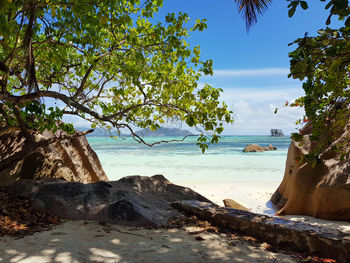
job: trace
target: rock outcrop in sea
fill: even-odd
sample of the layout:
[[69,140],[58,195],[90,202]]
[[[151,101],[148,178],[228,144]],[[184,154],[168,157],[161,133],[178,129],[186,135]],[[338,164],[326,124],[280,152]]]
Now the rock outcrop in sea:
[[[5,184],[20,179],[28,179],[51,178],[60,179],[72,182],[90,183],[102,180],[109,181],[102,167],[97,155],[90,146],[85,136],[80,136],[65,140],[56,142],[44,147],[41,147],[28,156],[19,161],[15,162],[5,169],[0,171],[0,184]],[[56,136],[50,132],[45,132],[41,134],[33,134],[35,142],[30,142],[22,133],[16,132],[11,132],[0,136],[0,163],[18,152],[24,151],[32,147],[34,143],[49,139]]]
[[280,129],[271,129],[270,133],[271,131],[271,136],[276,137],[280,137],[284,136],[283,131]]
[[244,149],[243,152],[258,152],[271,151],[276,150],[278,149],[270,144],[269,146],[265,147],[260,146],[256,144],[249,144],[251,145],[247,145]]
[[[301,215],[307,215],[319,218],[331,220],[350,220],[350,159],[342,160],[339,152],[334,151],[332,145],[319,156],[320,160],[313,166],[306,162],[297,162],[310,152],[313,146],[308,135],[308,132],[305,128],[303,132],[304,141],[302,145],[297,142],[292,141],[289,148],[288,153],[283,181],[273,195],[271,201],[280,209],[276,215],[284,215],[288,214]],[[338,143],[349,143],[350,139],[350,130],[348,126],[337,140]],[[348,153],[350,149],[346,149]]]

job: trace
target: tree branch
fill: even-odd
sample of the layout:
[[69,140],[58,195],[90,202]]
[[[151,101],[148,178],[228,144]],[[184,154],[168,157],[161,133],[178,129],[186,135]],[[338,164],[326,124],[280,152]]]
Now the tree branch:
[[109,51],[105,53],[100,55],[99,57],[95,59],[86,72],[84,76],[78,89],[75,94],[74,94],[72,98],[75,99],[82,93],[85,87],[85,85],[91,72],[93,68],[99,60],[100,60],[108,55],[115,50],[114,49],[114,48],[113,45]]

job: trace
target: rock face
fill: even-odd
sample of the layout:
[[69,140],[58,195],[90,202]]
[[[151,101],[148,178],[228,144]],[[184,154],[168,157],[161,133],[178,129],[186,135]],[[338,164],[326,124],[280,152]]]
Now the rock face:
[[285,219],[258,214],[230,208],[217,207],[206,203],[195,201],[182,201],[178,202],[174,202],[172,206],[189,215],[194,215],[215,225],[241,232],[248,235],[255,237],[270,244],[284,247],[295,251],[313,253],[328,258],[333,258],[341,262],[350,262],[350,237],[346,234],[330,228],[322,228],[305,223],[293,221]]
[[[96,154],[91,148],[84,135],[67,140],[59,141],[39,149],[29,156],[20,161],[16,162],[11,166],[4,170],[0,171],[0,184],[5,184],[20,179],[55,178],[75,182],[90,183],[102,180],[109,181],[103,170],[100,162]],[[24,150],[32,145],[25,136],[18,132],[14,132],[0,136],[0,162],[13,154]],[[35,135],[36,142],[51,138],[57,135],[45,131],[44,133]]]
[[[289,147],[284,176],[283,180],[279,187],[273,195],[271,200],[280,210],[276,213],[279,215],[291,214],[302,215],[308,215],[324,219],[335,220],[350,220],[350,160],[344,161],[340,161],[340,154],[335,152],[330,148],[320,155],[321,162],[314,167],[307,163],[298,164],[296,160],[301,158],[307,154],[313,146],[310,142],[308,135],[304,135],[304,139],[305,143],[301,147],[297,142],[293,141]],[[350,142],[350,132],[348,129],[338,140]]]
[[129,225],[144,226],[156,226],[165,225],[170,218],[181,216],[179,212],[171,207],[170,202],[181,200],[197,200],[206,202],[210,202],[209,200],[188,188],[183,187],[172,184],[161,175],[156,175],[152,177],[131,176],[123,178],[118,181],[106,182],[100,182],[89,184],[59,181],[55,180],[51,182],[47,180],[35,181],[19,181],[14,184],[14,189],[19,195],[31,199],[35,208],[44,209],[61,218],[76,220],[92,220]]
[[235,201],[231,199],[224,199],[223,202],[225,207],[232,208],[245,211],[249,211],[251,210],[241,205]]
[[249,144],[251,145],[247,145],[244,149],[243,152],[258,152],[271,151],[276,150],[278,149],[270,144],[269,146],[265,147],[260,146],[256,144]]

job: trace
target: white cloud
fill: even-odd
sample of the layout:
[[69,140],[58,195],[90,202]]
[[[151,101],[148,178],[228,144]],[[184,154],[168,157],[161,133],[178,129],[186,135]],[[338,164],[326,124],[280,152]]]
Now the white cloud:
[[241,99],[245,100],[261,102],[266,101],[281,101],[285,102],[287,100],[291,100],[299,97],[303,95],[303,91],[300,87],[292,85],[279,85],[281,86],[263,87],[246,88],[232,87],[227,87],[223,88],[224,91],[221,97],[225,101],[234,99],[236,101]]
[[[284,107],[285,100],[291,101],[303,95],[301,88],[284,86],[281,87],[259,88],[244,89],[238,88],[225,88],[221,99],[225,101],[234,114],[233,116],[235,120],[234,124],[226,127],[225,134],[231,134],[242,135],[249,134],[253,135],[258,134],[269,134],[270,129],[275,128],[282,129],[286,135],[294,132],[296,127],[295,122],[303,116],[304,112],[301,108]],[[277,107],[278,109],[277,115],[274,112]]]
[[289,73],[289,68],[262,68],[260,69],[247,69],[227,70],[214,70],[214,77],[236,77],[247,76],[251,77],[256,76],[266,76],[279,75],[283,75],[287,76]]

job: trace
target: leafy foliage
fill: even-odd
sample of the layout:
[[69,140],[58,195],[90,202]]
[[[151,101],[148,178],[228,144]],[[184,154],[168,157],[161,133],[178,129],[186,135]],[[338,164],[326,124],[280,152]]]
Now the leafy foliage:
[[[170,120],[184,121],[190,126],[198,129],[203,133],[198,142],[204,152],[209,142],[217,142],[223,129],[223,123],[232,123],[232,117],[225,103],[219,103],[220,90],[207,85],[198,88],[198,81],[201,75],[212,75],[212,60],[202,61],[200,57],[200,46],[192,47],[185,41],[192,31],[203,31],[206,27],[205,20],[199,20],[191,24],[188,15],[183,13],[166,15],[164,24],[155,20],[154,15],[163,5],[163,0],[120,0],[116,1],[60,0],[8,0],[0,2],[0,100],[2,104],[0,108],[0,127],[17,127],[23,130],[34,130],[41,131],[45,129],[53,131],[60,128],[70,132],[74,131],[71,125],[58,124],[64,114],[76,115],[91,122],[93,127],[100,126],[117,129],[128,128],[137,141],[145,142],[133,132],[133,127],[157,129],[163,123]],[[60,107],[45,109],[44,101],[57,100]],[[213,133],[211,138],[206,136],[205,132]]]
[[[319,0],[322,2],[327,2],[327,3],[324,9],[329,10],[329,15],[326,21],[326,25],[328,25],[331,23],[331,19],[333,15],[334,15],[338,16],[339,20],[344,20],[345,22],[345,26],[350,26],[350,18],[349,16],[350,12],[349,5],[349,1],[347,0]],[[289,2],[288,8],[289,8],[288,16],[291,17],[293,16],[295,12],[297,7],[300,5],[301,8],[305,10],[309,8],[308,7],[307,1],[299,0],[288,0],[286,1]]]
[[[301,106],[305,107],[306,116],[303,121],[312,127],[310,136],[311,140],[315,142],[315,148],[307,157],[309,162],[314,162],[318,160],[320,154],[326,149],[330,147],[342,153],[342,158],[349,158],[349,153],[348,149],[350,142],[341,142],[334,144],[345,129],[349,129],[350,111],[350,24],[350,9],[348,0],[332,0],[327,3],[325,8],[330,10],[330,14],[326,21],[326,25],[330,23],[330,19],[334,15],[344,22],[344,26],[338,29],[327,28],[318,31],[319,36],[313,37],[306,36],[298,39],[292,43],[298,46],[296,50],[290,53],[291,77],[304,80],[303,87],[305,95],[294,102],[293,106]],[[290,14],[293,15],[297,6],[300,5],[304,10],[308,7],[300,1],[290,1]],[[302,136],[294,133],[293,138],[297,141],[302,141]]]

